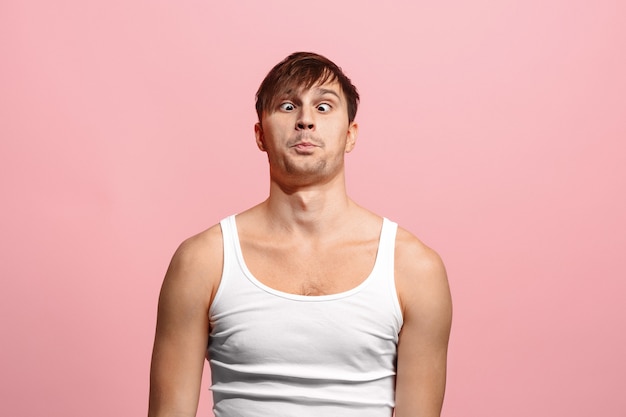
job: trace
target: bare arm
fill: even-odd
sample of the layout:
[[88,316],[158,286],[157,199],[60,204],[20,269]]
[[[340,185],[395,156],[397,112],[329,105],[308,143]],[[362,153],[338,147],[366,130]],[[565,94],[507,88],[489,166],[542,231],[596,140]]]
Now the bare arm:
[[447,350],[451,324],[452,310],[451,298],[444,266],[439,256],[405,231],[399,230],[398,236],[396,264],[396,281],[405,320],[399,338],[396,391],[396,417],[439,417],[442,409],[446,379]]
[[222,259],[221,233],[218,226],[188,240],[181,245],[173,257],[164,280],[159,299],[156,333],[152,358],[150,378],[149,417],[195,417],[200,391],[200,387],[209,334],[209,320],[208,311],[213,294],[221,276]]

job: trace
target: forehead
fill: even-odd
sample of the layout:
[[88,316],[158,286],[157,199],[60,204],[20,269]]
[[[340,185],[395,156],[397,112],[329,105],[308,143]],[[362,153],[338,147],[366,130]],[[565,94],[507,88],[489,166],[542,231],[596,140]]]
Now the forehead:
[[297,85],[285,86],[285,88],[277,92],[278,93],[276,98],[280,99],[286,96],[296,96],[313,95],[318,96],[327,95],[336,96],[337,99],[343,102],[345,98],[342,88],[338,81],[333,79],[334,80],[326,80],[321,82],[317,82],[310,86],[304,85]]

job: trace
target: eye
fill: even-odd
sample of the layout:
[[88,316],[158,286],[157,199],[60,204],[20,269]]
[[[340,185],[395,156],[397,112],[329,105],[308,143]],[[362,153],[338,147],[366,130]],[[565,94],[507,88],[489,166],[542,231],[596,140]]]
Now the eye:
[[331,106],[330,105],[326,103],[322,103],[317,106],[318,111],[323,112],[327,112],[331,110]]
[[292,103],[288,102],[284,102],[278,107],[282,110],[285,111],[291,111],[295,109],[295,107]]

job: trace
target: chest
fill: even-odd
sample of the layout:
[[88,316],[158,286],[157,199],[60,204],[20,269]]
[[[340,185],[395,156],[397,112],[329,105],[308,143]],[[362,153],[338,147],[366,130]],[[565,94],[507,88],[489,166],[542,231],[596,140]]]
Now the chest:
[[241,241],[242,254],[247,267],[257,280],[274,289],[284,292],[303,295],[327,295],[347,291],[357,286],[367,278],[375,264],[378,246],[378,239],[317,243],[293,242],[283,242],[270,239],[246,239]]
[[355,370],[364,369],[363,365],[368,362],[372,366],[384,356],[390,361],[387,366],[391,368],[391,358],[395,353],[398,330],[393,310],[383,299],[377,307],[373,301],[357,296],[337,301],[317,302],[301,302],[269,296],[272,300],[265,302],[261,299],[236,306],[229,311],[218,309],[213,324],[210,340],[224,354],[228,355],[228,361],[252,364],[266,364],[273,361],[290,366],[295,364],[317,366],[321,363],[334,369],[341,366]]

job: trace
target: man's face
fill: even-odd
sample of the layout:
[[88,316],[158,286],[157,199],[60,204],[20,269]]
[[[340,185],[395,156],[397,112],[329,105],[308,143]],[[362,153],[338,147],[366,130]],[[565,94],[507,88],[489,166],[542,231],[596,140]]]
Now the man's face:
[[333,177],[344,170],[344,154],[351,151],[355,144],[358,128],[355,122],[348,122],[347,104],[339,83],[333,81],[320,85],[315,85],[306,90],[302,89],[285,92],[278,101],[276,108],[263,112],[261,122],[254,125],[257,144],[261,150],[267,153],[270,165],[270,174],[273,179],[288,178],[292,181],[297,180],[301,183],[310,183]]

